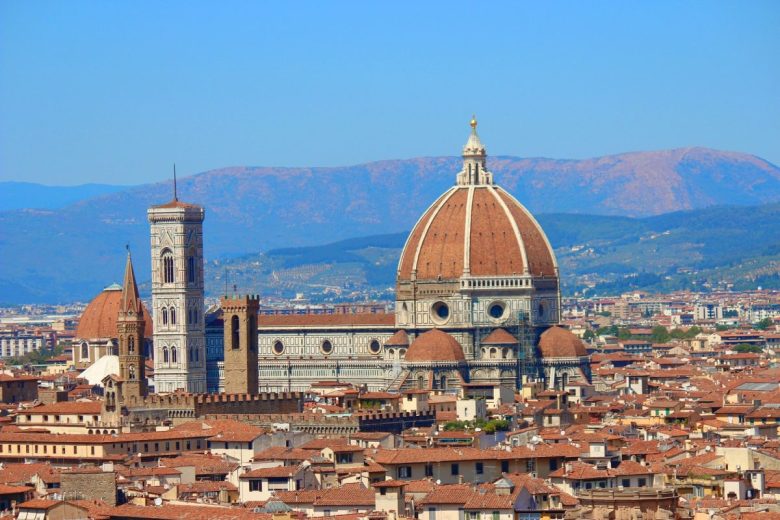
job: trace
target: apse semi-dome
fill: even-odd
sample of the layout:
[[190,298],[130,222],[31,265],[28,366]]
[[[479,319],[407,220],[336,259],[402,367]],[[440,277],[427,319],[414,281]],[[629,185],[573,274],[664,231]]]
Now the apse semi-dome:
[[543,358],[568,358],[583,357],[588,355],[587,351],[582,340],[570,331],[558,326],[553,326],[546,330],[541,336],[539,342],[539,348]]
[[464,166],[457,178],[457,183],[434,202],[415,225],[403,249],[398,270],[398,282],[432,280],[454,280],[465,276],[480,277],[505,277],[514,276],[557,277],[557,264],[553,250],[542,228],[528,210],[511,195],[493,183],[493,176],[485,167],[486,152],[476,133],[476,121],[472,121],[472,132],[463,150]]
[[[107,287],[100,293],[87,305],[80,318],[75,337],[80,339],[117,338],[117,319],[121,304],[122,288],[118,283]],[[146,309],[142,303],[142,311],[145,322],[144,336],[151,339],[153,332],[152,321]]]
[[438,329],[433,329],[422,334],[414,340],[405,355],[404,360],[407,362],[456,362],[465,361],[465,356],[462,347],[454,337]]

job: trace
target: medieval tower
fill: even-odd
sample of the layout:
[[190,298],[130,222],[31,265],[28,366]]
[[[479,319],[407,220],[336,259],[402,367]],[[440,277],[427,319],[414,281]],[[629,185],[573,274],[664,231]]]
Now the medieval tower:
[[147,385],[145,372],[144,337],[145,322],[133,269],[130,253],[128,251],[120,307],[117,319],[117,333],[119,348],[119,377],[121,381],[123,398],[145,396],[147,392]]
[[222,297],[221,306],[223,312],[224,332],[224,387],[226,393],[255,394],[259,393],[258,374],[258,342],[257,319],[259,307],[259,298],[248,296]]
[[156,392],[172,392],[178,390],[195,393],[206,393],[206,367],[205,344],[202,224],[206,213],[202,207],[182,202],[175,196],[170,203],[151,207],[147,212],[151,228],[152,302],[154,321],[154,346],[156,350],[154,358]]

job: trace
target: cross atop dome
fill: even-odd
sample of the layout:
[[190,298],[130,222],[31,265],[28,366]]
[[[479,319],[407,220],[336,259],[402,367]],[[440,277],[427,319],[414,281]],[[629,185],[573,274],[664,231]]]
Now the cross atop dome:
[[471,131],[462,153],[463,161],[463,168],[456,178],[457,185],[493,185],[493,174],[486,169],[486,150],[479,137],[476,129],[478,124],[476,116],[472,116],[470,123]]

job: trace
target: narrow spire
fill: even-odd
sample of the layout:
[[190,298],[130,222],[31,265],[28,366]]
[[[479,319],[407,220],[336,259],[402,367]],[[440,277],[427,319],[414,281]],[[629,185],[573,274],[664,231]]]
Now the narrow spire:
[[178,201],[177,192],[177,183],[176,170],[176,166],[174,162],[173,167],[173,180],[174,198],[173,196],[174,201]]
[[141,307],[137,284],[135,279],[130,250],[128,244],[127,249],[127,255],[126,266],[123,284],[121,305],[120,310],[121,314],[140,314]]

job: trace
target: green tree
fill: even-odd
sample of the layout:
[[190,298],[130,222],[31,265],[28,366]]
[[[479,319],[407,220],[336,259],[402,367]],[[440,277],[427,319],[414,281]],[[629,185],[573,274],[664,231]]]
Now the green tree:
[[591,341],[596,338],[596,334],[591,330],[589,329],[587,330],[586,330],[583,336],[583,339],[587,341]]
[[632,339],[631,331],[627,328],[620,328],[618,331],[617,335],[619,339],[625,339],[623,340]]
[[689,340],[690,339],[694,338],[703,331],[701,328],[697,326],[693,326],[688,329],[686,336]]
[[651,334],[651,341],[654,343],[663,343],[668,342],[671,336],[668,330],[664,326],[660,326],[660,325],[653,328]]
[[754,328],[760,330],[766,330],[774,325],[772,318],[767,317],[754,324]]
[[733,349],[737,352],[742,353],[762,353],[763,349],[761,347],[754,345],[738,345]]
[[724,331],[729,330],[730,327],[728,325],[718,324],[716,326],[716,331]]
[[600,327],[596,332],[598,336],[608,335],[612,335],[614,336],[618,335],[618,328],[615,324],[611,326],[605,327]]

